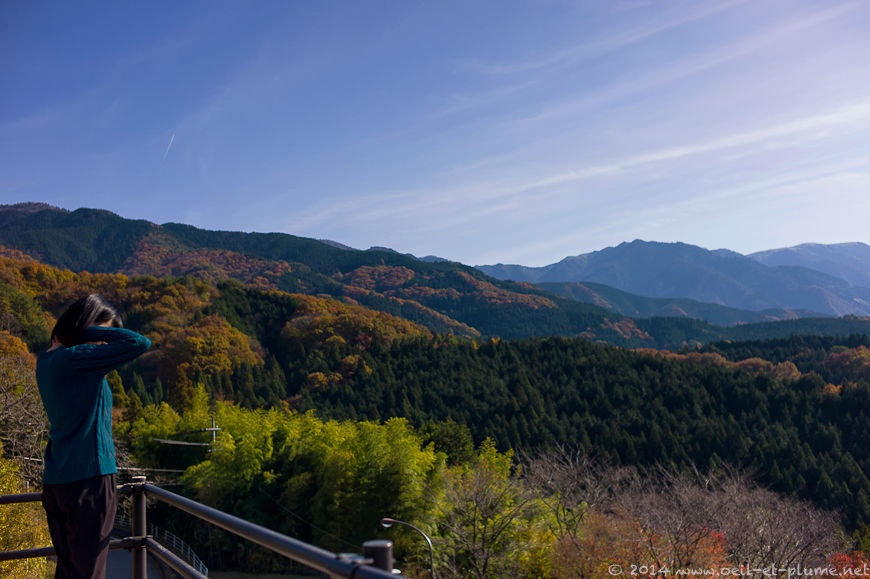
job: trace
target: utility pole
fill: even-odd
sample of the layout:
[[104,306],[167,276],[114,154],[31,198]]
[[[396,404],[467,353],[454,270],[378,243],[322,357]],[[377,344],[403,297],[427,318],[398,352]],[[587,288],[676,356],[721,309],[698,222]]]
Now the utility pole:
[[165,444],[188,446],[205,446],[210,447],[216,442],[216,432],[222,430],[221,428],[217,426],[213,414],[211,418],[212,424],[211,428],[205,428],[198,431],[199,432],[211,432],[212,438],[211,443],[206,443],[192,442],[155,438],[151,440]]
[[214,415],[212,415],[211,418],[212,426],[209,428],[205,428],[204,431],[211,431],[212,435],[212,442],[213,444],[216,440],[216,432],[220,430],[221,430],[221,428],[216,426]]

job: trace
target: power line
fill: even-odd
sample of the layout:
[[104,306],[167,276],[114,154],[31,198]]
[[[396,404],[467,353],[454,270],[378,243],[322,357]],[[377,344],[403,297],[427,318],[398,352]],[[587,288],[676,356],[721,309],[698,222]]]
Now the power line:
[[272,496],[268,494],[260,488],[256,487],[259,492],[280,508],[298,520],[308,525],[312,528],[324,534],[329,536],[346,545],[351,547],[357,551],[359,551],[359,546],[349,542],[338,536],[314,524],[293,512],[283,505],[275,500]]
[[156,472],[179,473],[184,473],[186,470],[172,469],[144,468],[145,467],[118,467],[118,471],[143,471]]
[[190,442],[174,440],[163,439],[157,438],[152,438],[152,440],[165,444],[175,445],[192,446],[211,446],[211,443],[206,443]]

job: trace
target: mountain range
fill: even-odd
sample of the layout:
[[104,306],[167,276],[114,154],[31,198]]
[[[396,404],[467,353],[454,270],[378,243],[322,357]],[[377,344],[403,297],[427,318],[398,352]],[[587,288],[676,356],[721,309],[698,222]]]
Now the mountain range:
[[863,243],[846,243],[827,245],[808,243],[792,247],[765,251],[754,253],[747,256],[769,266],[797,266],[809,268],[841,278],[857,286],[870,287],[870,246]]
[[715,324],[726,326],[740,324],[793,320],[822,316],[818,313],[802,310],[774,308],[757,311],[730,307],[723,305],[704,302],[688,298],[655,298],[625,292],[609,286],[592,282],[543,282],[536,285],[556,295],[586,303],[593,304],[611,311],[634,318],[671,317],[700,319]]
[[[870,251],[865,244],[852,244],[841,253],[836,246],[813,246],[816,261],[828,271],[814,270],[800,263],[802,252],[796,249],[785,255],[772,253],[754,258],[725,250],[711,251],[690,245],[638,241],[567,259],[542,269],[505,265],[472,267],[434,257],[418,258],[386,248],[357,250],[336,243],[277,233],[248,233],[204,230],[178,223],[156,224],[143,220],[130,220],[100,209],[65,210],[39,203],[0,206],[0,251],[17,252],[48,265],[80,271],[158,276],[196,276],[214,283],[233,278],[256,288],[332,298],[396,315],[428,327],[432,331],[470,337],[483,336],[518,338],[549,335],[580,336],[630,347],[676,347],[688,343],[809,333],[850,333],[870,330],[870,322],[854,318],[823,320],[813,316],[870,315],[870,289],[852,283],[868,270],[858,257]],[[792,259],[788,265],[764,265],[763,259]],[[830,272],[848,272],[849,281]]]
[[664,243],[637,240],[593,252],[567,258],[542,268],[500,264],[477,266],[482,272],[499,279],[535,283],[593,282],[642,296],[654,298],[687,298],[701,302],[758,312],[766,310],[786,310],[797,316],[810,314],[835,316],[850,315],[870,315],[870,246],[860,243],[823,246],[811,244],[745,256],[729,250],[709,250],[683,243]]

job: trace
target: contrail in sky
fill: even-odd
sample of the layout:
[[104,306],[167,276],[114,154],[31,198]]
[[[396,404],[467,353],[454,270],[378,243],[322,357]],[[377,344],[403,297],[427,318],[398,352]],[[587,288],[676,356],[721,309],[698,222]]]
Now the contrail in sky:
[[171,148],[174,141],[175,135],[175,133],[173,133],[170,140],[163,157],[164,162]]

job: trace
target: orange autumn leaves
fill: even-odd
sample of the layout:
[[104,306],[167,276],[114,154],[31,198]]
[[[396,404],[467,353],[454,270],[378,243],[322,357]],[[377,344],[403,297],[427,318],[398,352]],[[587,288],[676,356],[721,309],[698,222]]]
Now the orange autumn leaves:
[[[0,256],[0,281],[35,300],[42,307],[45,328],[49,330],[56,320],[51,312],[57,313],[83,294],[94,292],[102,295],[121,310],[123,317],[131,327],[146,334],[155,346],[140,360],[147,375],[182,388],[194,387],[198,376],[227,374],[242,366],[264,366],[265,350],[255,337],[247,334],[216,313],[209,313],[211,307],[221,296],[221,290],[204,280],[190,277],[180,278],[130,277],[120,274],[75,273],[42,264],[5,251]],[[374,341],[385,343],[404,337],[431,336],[430,332],[424,327],[392,315],[330,299],[292,294],[299,308],[283,323],[282,340],[297,341],[309,350],[344,344],[365,348]],[[7,333],[2,341],[3,347],[11,348],[21,340]],[[359,366],[358,361],[349,359],[341,368],[351,373]]]
[[415,337],[432,335],[426,328],[403,319],[381,312],[332,300],[293,294],[299,305],[292,319],[288,320],[282,332],[282,339],[296,341],[307,348],[319,348],[331,343],[339,345],[349,344],[365,346],[376,340],[387,344],[400,337]]
[[405,267],[380,265],[382,266],[363,266],[345,274],[336,274],[336,279],[351,286],[381,293],[385,296],[418,301],[425,304],[426,299],[436,299],[459,300],[466,294],[455,288],[459,287],[468,290],[468,294],[475,300],[493,304],[506,304],[521,305],[532,309],[549,308],[557,308],[556,304],[546,297],[509,291],[463,271],[453,271],[423,275],[418,280],[415,271]]
[[285,274],[292,271],[291,265],[285,261],[275,261],[256,258],[229,250],[200,248],[194,249],[181,247],[165,234],[155,232],[141,240],[137,245],[135,251],[124,263],[119,270],[130,276],[142,275],[181,276],[192,274],[213,284],[222,280],[233,278],[260,289],[277,289],[278,280]]
[[164,371],[166,379],[178,386],[191,385],[197,372],[213,375],[230,372],[241,364],[263,365],[263,350],[257,342],[229,324],[227,320],[217,315],[211,315],[203,318],[192,325],[181,328],[169,335],[160,348],[154,352],[154,358],[160,361],[156,364]]

